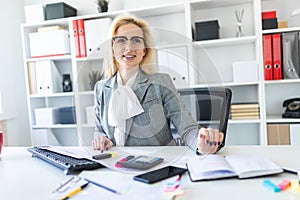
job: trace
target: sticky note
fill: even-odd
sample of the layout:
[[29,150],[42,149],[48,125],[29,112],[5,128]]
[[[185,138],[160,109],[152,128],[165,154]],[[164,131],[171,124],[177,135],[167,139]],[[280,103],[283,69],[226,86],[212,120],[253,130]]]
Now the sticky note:
[[290,185],[290,181],[288,180],[284,180],[278,184],[278,188],[279,187],[281,191],[286,190]]
[[300,192],[300,188],[298,180],[297,180],[294,179],[290,181],[291,189],[293,192]]
[[264,180],[263,182],[263,186],[264,186],[270,190],[274,192],[280,192],[280,188],[269,180]]

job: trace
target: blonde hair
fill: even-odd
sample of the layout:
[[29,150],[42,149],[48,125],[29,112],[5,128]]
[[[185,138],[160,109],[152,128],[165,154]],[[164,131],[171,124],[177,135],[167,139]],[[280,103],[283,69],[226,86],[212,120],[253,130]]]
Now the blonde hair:
[[[130,14],[124,14],[115,18],[111,26],[110,34],[111,38],[110,39],[115,36],[118,29],[120,27],[127,24],[131,23],[136,25],[142,29],[143,35],[145,39],[145,55],[142,60],[140,64],[140,68],[145,72],[149,74],[151,74],[155,72],[154,64],[155,58],[155,52],[154,45],[151,33],[149,26],[145,21],[134,16]],[[116,59],[113,59],[112,50],[112,42],[110,42],[109,46],[107,49],[109,50],[108,54],[104,60],[105,72],[106,77],[110,77],[114,76],[117,72],[118,71]]]

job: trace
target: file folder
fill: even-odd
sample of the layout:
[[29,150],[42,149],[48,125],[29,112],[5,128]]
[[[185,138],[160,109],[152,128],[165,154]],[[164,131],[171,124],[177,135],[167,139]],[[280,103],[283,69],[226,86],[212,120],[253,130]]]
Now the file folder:
[[78,59],[80,56],[80,50],[79,41],[78,26],[78,20],[73,20],[73,32],[75,45],[73,46],[75,46],[75,50],[76,56]]
[[60,92],[62,91],[62,79],[60,74],[54,62],[46,60],[47,61],[38,61],[35,63],[36,71],[37,92],[39,94],[48,94]]
[[78,22],[78,27],[79,43],[80,57],[86,57],[86,43],[85,34],[84,21],[83,19],[79,19]]
[[272,34],[272,43],[273,61],[273,80],[281,80],[282,78],[282,59],[281,42],[281,34]]
[[87,20],[84,21],[86,48],[86,55],[90,58],[99,58],[103,57],[103,52],[104,44],[107,40],[108,42],[107,33],[108,31],[112,20],[109,18],[103,18],[99,19]]
[[273,74],[272,51],[272,36],[270,35],[263,35],[263,50],[264,68],[264,75],[265,80],[273,80]]
[[285,32],[287,33],[282,33],[282,39],[283,59],[283,75],[284,79],[298,79],[299,77],[298,71],[299,71],[299,46],[298,42],[299,42],[298,36],[298,32]]

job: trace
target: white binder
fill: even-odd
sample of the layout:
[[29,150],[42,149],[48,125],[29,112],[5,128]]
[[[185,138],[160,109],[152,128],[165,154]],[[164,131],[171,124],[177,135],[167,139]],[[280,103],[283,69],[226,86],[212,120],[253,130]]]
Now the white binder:
[[37,61],[35,64],[36,70],[35,68],[36,73],[36,77],[37,91],[38,94],[48,94],[62,92],[62,79],[60,74],[54,62],[46,60],[47,61]]
[[85,31],[86,45],[87,57],[90,58],[99,58],[103,57],[103,50],[102,50],[104,42],[108,39],[107,36],[110,26],[112,20],[109,18],[100,18],[102,19],[85,20],[84,23]]

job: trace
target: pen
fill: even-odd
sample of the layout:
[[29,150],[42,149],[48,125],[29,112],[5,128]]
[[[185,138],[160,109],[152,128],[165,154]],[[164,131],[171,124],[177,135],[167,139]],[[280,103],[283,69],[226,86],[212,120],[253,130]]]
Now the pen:
[[87,183],[86,183],[83,185],[77,188],[71,192],[67,194],[67,195],[60,199],[61,200],[66,200],[78,193],[86,187],[89,183],[88,181]]
[[84,178],[87,182],[95,185],[102,188],[107,190],[111,192],[116,194],[121,195],[121,193],[115,190],[101,184],[93,181],[89,179],[85,178]]
[[286,167],[283,168],[284,172],[286,172],[298,175],[299,177],[300,175],[300,171],[294,170],[295,169],[285,168]]

